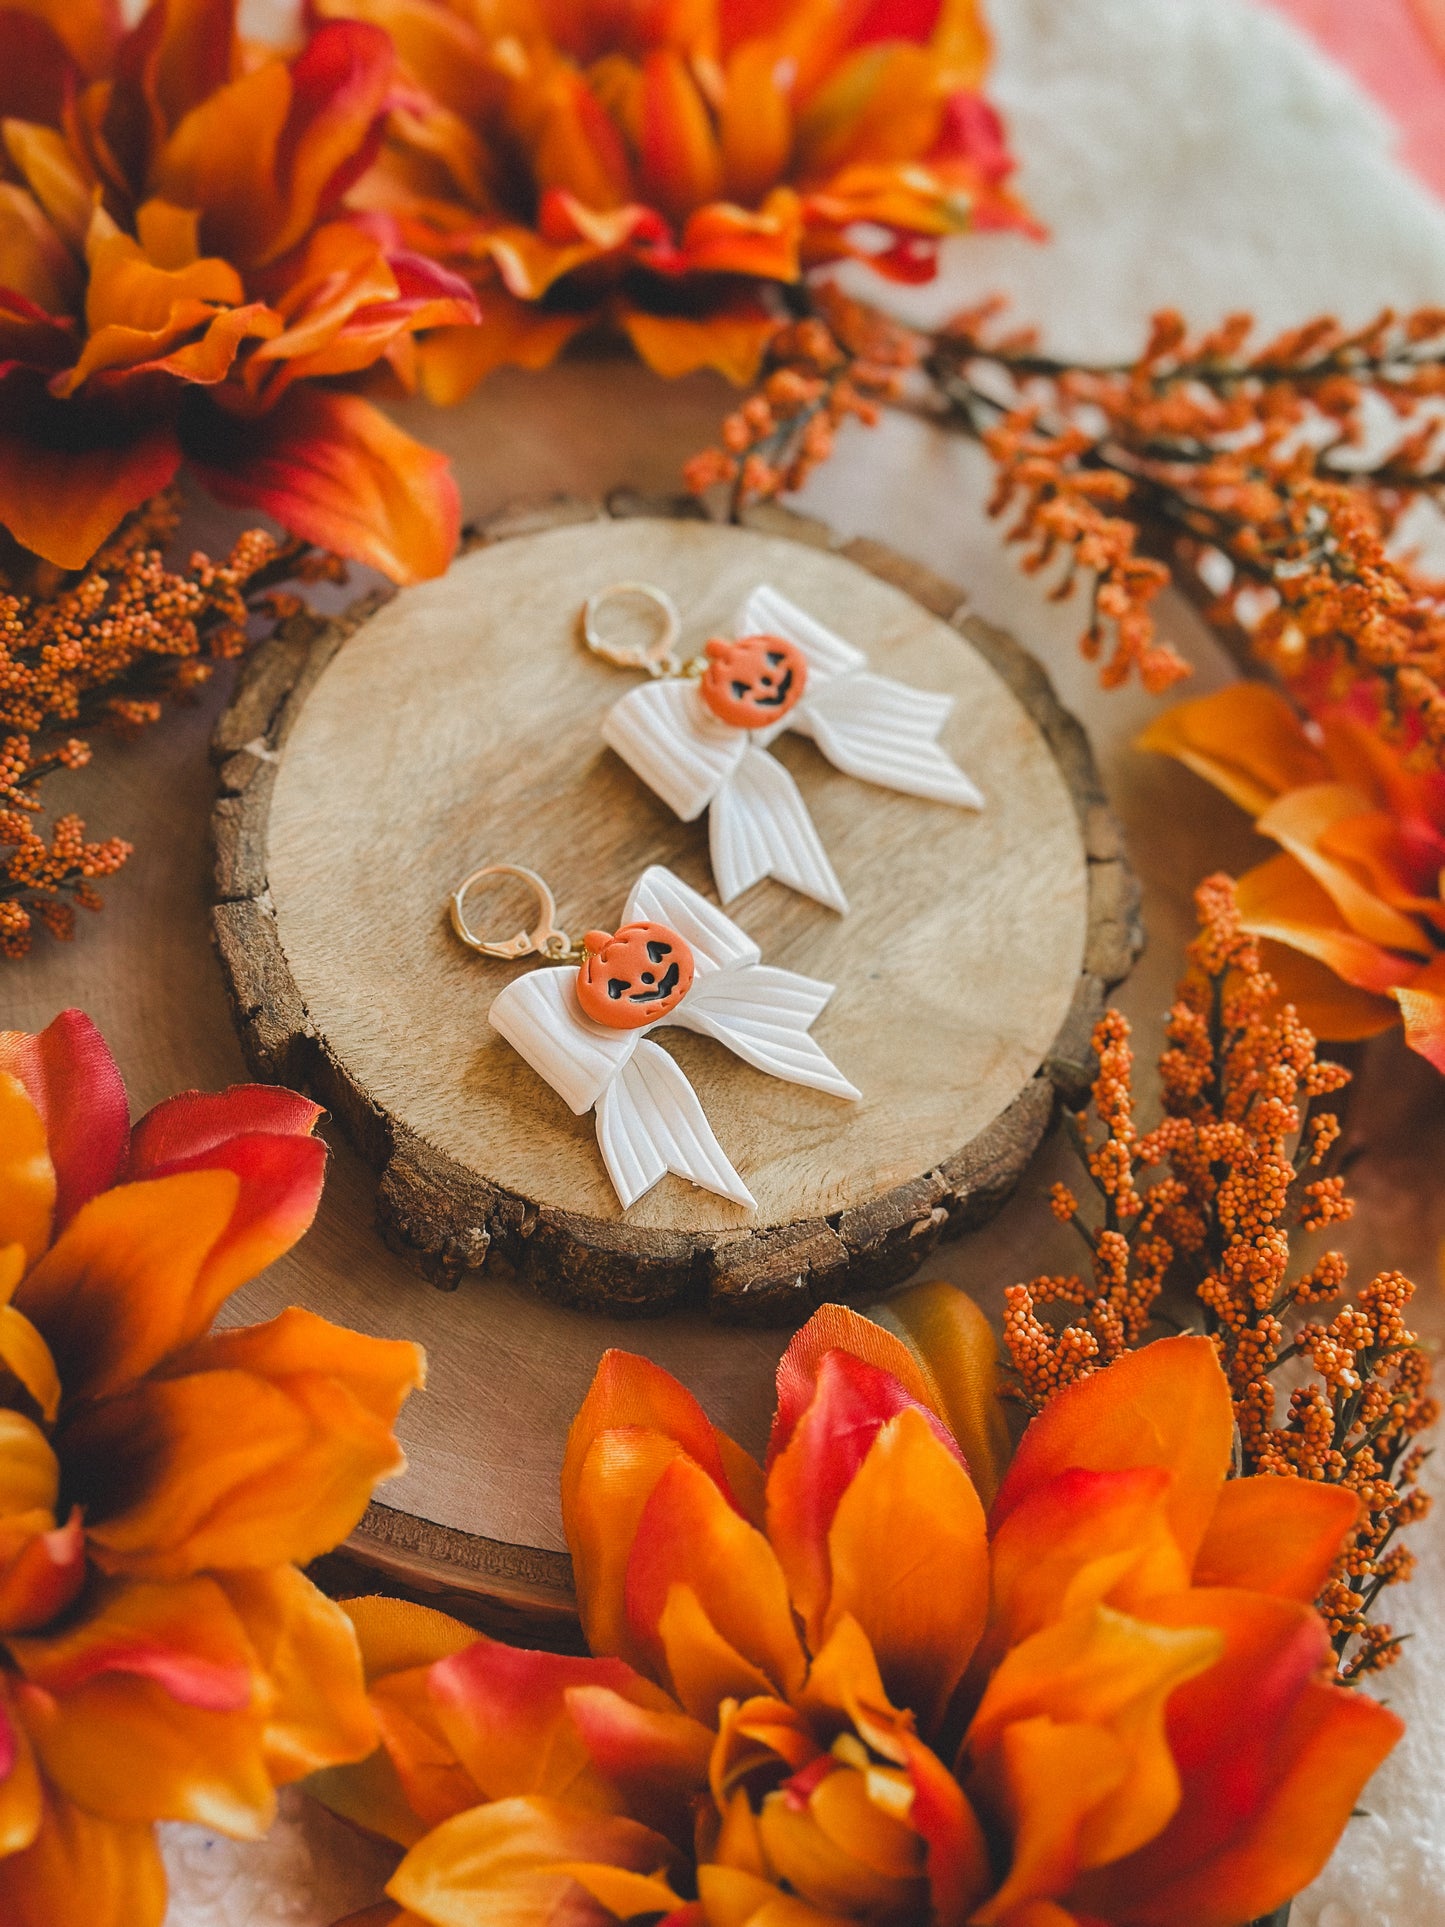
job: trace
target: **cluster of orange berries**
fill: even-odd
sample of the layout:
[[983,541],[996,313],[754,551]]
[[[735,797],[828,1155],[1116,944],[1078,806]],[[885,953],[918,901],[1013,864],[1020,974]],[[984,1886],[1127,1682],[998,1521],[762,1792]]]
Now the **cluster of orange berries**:
[[723,421],[719,445],[702,451],[685,465],[684,476],[689,490],[700,495],[717,485],[729,485],[733,510],[801,488],[811,472],[832,455],[839,426],[851,417],[870,427],[878,421],[880,402],[898,397],[906,372],[916,365],[921,344],[915,335],[827,285],[815,292],[816,312],[781,327],[770,341],[760,387]]
[[91,757],[87,742],[67,732],[77,724],[131,736],[158,720],[165,697],[184,695],[208,679],[215,661],[236,656],[245,648],[253,612],[274,617],[282,605],[272,585],[290,576],[336,576],[336,558],[314,556],[299,542],[280,543],[260,529],[245,533],[222,563],[193,553],[183,573],[167,569],[161,552],[180,518],[177,500],[167,492],[144,505],[77,577],[33,564],[24,584],[0,579],[0,957],[23,956],[37,924],[61,939],[73,935],[76,908],[100,908],[95,882],[123,866],[131,847],[119,838],[87,843],[79,816],[57,818],[48,838],[35,827],[41,784],[56,770],[82,768]]
[[[1384,1588],[1409,1576],[1411,1555],[1391,1542],[1429,1505],[1416,1483],[1422,1458],[1414,1442],[1437,1414],[1428,1392],[1431,1364],[1404,1322],[1413,1287],[1398,1273],[1381,1274],[1328,1322],[1297,1319],[1300,1307],[1337,1298],[1347,1282],[1347,1261],[1333,1250],[1292,1279],[1291,1231],[1315,1231],[1348,1217],[1352,1205],[1338,1176],[1312,1178],[1339,1138],[1338,1118],[1309,1106],[1343,1087],[1349,1073],[1317,1057],[1315,1040],[1262,968],[1257,944],[1241,929],[1232,880],[1216,875],[1195,893],[1200,927],[1171,1017],[1160,1066],[1164,1117],[1151,1133],[1137,1131],[1128,1025],[1111,1010],[1096,1028],[1094,1107],[1103,1135],[1091,1142],[1085,1114],[1075,1120],[1080,1152],[1103,1206],[1104,1224],[1089,1226],[1070,1187],[1054,1186],[1053,1212],[1082,1230],[1092,1250],[1092,1276],[1042,1277],[1007,1292],[1004,1336],[1023,1400],[1036,1410],[1064,1386],[1143,1342],[1162,1292],[1174,1293],[1185,1316],[1190,1293],[1230,1380],[1245,1472],[1328,1480],[1358,1493],[1363,1516],[1321,1606],[1332,1626],[1341,1677],[1352,1678],[1390,1663],[1399,1642],[1368,1616]],[[1291,1394],[1283,1420],[1276,1413],[1275,1373],[1295,1361],[1313,1374]],[[1163,1174],[1145,1185],[1138,1174],[1155,1169]],[[1054,1307],[1067,1308],[1067,1323],[1049,1315]]]

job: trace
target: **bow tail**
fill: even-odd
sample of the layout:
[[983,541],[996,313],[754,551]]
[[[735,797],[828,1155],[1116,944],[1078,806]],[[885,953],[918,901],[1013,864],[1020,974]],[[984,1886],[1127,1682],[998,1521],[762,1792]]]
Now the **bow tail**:
[[604,1091],[596,1106],[598,1140],[607,1169],[624,1209],[651,1190],[668,1171],[751,1209],[756,1202],[723,1152],[683,1071],[665,1051],[644,1037],[625,1066]]
[[788,770],[770,754],[751,745],[714,797],[709,813],[710,854],[713,872],[722,902],[729,903],[753,884],[768,876],[844,914],[849,906],[799,790]]

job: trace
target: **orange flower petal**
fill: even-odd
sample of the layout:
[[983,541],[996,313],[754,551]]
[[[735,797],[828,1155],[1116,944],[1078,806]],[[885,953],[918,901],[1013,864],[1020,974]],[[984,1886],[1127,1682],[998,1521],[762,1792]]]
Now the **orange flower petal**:
[[680,1702],[704,1718],[716,1718],[716,1709],[728,1699],[742,1700],[771,1695],[774,1689],[766,1674],[748,1660],[719,1633],[691,1585],[675,1583],[669,1587],[656,1630],[663,1657],[663,1668]]
[[1399,1020],[1399,1006],[1390,996],[1364,991],[1343,982],[1326,965],[1300,951],[1263,938],[1260,945],[1261,962],[1275,982],[1281,999],[1294,1005],[1300,1018],[1318,1038],[1333,1041],[1352,1041],[1370,1037],[1392,1028]]
[[999,1652],[1022,1641],[1056,1618],[1100,1602],[1131,1611],[1139,1601],[1185,1588],[1190,1574],[1170,1528],[1168,1516],[1171,1475],[1163,1466],[1144,1466],[1114,1471],[1070,1469],[1033,1489],[996,1528],[992,1549],[993,1604],[988,1650]]
[[[810,1645],[816,1650],[821,1641],[831,1591],[828,1534],[841,1499],[866,1457],[875,1436],[888,1421],[910,1407],[923,1415],[946,1450],[958,1452],[951,1437],[926,1405],[916,1402],[899,1378],[849,1349],[825,1352],[817,1371],[816,1392],[780,1454],[772,1459],[768,1477],[768,1531],[786,1575],[793,1603],[803,1618]],[[859,1320],[873,1335],[863,1340],[875,1353],[887,1355],[888,1346],[901,1356],[911,1382],[922,1386],[920,1371],[905,1347],[868,1320]],[[783,1389],[798,1368],[791,1348],[779,1369],[780,1400],[774,1431],[775,1440],[786,1421],[789,1401]]]
[[1161,1622],[1217,1627],[1226,1645],[1221,1660],[1176,1691],[1168,1710],[1169,1744],[1182,1778],[1183,1796],[1174,1821],[1143,1849],[1081,1881],[1074,1899],[1106,1919],[1142,1912],[1160,1927],[1226,1927],[1268,1912],[1305,1887],[1324,1866],[1367,1779],[1404,1730],[1399,1719],[1363,1694],[1320,1684],[1318,1674],[1328,1655],[1328,1634],[1315,1613],[1295,1602],[1232,1590],[1196,1590],[1150,1609]]
[[1171,705],[1137,739],[1137,746],[1176,758],[1255,816],[1279,796],[1295,788],[1327,779],[1330,773],[1324,757],[1307,738],[1299,715],[1280,691],[1261,681],[1240,681],[1210,696]]
[[496,287],[486,289],[481,296],[481,320],[474,326],[438,329],[417,344],[422,390],[433,403],[447,407],[465,398],[494,368],[510,365],[533,371],[546,367],[592,318],[586,314],[546,313]]
[[1346,864],[1333,859],[1325,847],[1332,831],[1347,827],[1368,811],[1368,799],[1349,785],[1335,783],[1318,783],[1297,788],[1276,799],[1258,816],[1256,828],[1275,841],[1299,863],[1327,893],[1350,928],[1373,943],[1420,956],[1428,956],[1433,946],[1417,922],[1382,899]]
[[25,1850],[34,1841],[42,1820],[42,1792],[32,1749],[14,1708],[12,1697],[3,1677],[0,1677],[0,1861]]
[[1079,1872],[1084,1839],[1092,1816],[1116,1796],[1130,1771],[1127,1748],[1108,1728],[1086,1723],[1061,1723],[1040,1715],[1012,1723],[1002,1735],[998,1765],[999,1799],[1012,1828],[1012,1857],[1006,1880],[972,1918],[983,1927],[1011,1926],[1021,1904],[1066,1893]]
[[0,1362],[36,1403],[47,1426],[55,1423],[61,1400],[61,1383],[48,1347],[32,1323],[6,1302],[22,1279],[24,1248],[17,1244],[0,1249]]
[[688,271],[738,274],[782,282],[796,281],[800,271],[799,250],[802,234],[801,207],[795,191],[779,187],[769,194],[761,207],[752,210],[717,201],[697,209],[688,217],[681,239],[681,249]]
[[1409,982],[1418,971],[1418,963],[1384,948],[1352,931],[1329,895],[1291,854],[1281,854],[1249,870],[1237,881],[1236,894],[1243,927],[1253,934],[1300,951],[1317,960],[1357,989],[1387,995],[1398,985]]
[[417,1347],[364,1337],[293,1308],[268,1324],[212,1334],[177,1361],[184,1373],[108,1400],[71,1424],[66,1456],[92,1501],[89,1529],[92,1555],[105,1569],[168,1579],[211,1567],[249,1569],[290,1562],[303,1564],[337,1544],[357,1523],[377,1482],[398,1472],[405,1460],[390,1428],[400,1404],[422,1374]]
[[1330,1572],[1346,1536],[1359,1520],[1361,1507],[1356,1495],[1343,1487],[1290,1477],[1258,1476],[1229,1480],[1225,1485],[1194,1565],[1194,1585],[1202,1587],[1234,1587],[1313,1603]]
[[339,1602],[355,1630],[368,1685],[389,1674],[424,1667],[465,1649],[479,1637],[474,1629],[443,1613],[405,1600],[379,1596],[368,1596]]
[[640,357],[653,371],[667,378],[677,378],[704,368],[712,368],[740,387],[754,381],[766,346],[778,323],[759,303],[736,300],[700,319],[654,314],[627,304],[620,308],[619,321]]
[[1208,1338],[1186,1336],[1162,1339],[1063,1389],[1026,1430],[994,1504],[991,1522],[995,1530],[1026,1497],[1060,1473],[1076,1467],[1099,1471],[1123,1470],[1137,1466],[1164,1465],[1175,1475],[1166,1506],[1171,1529],[1185,1559],[1191,1563],[1211,1519],[1231,1460],[1234,1422],[1228,1386]]
[[[1037,1844],[1051,1869],[1066,1868],[1066,1877],[1023,1888],[1013,1898],[1059,1897],[1075,1869],[1104,1865],[1152,1840],[1169,1821],[1180,1802],[1180,1775],[1166,1730],[1166,1706],[1181,1685],[1213,1666],[1225,1643],[1211,1624],[1190,1624],[1187,1612],[1167,1626],[1096,1606],[1042,1629],[1007,1653],[992,1676],[965,1739],[968,1752],[991,1796],[1013,1812],[1021,1858],[1031,1859]],[[1093,1793],[1069,1814],[1066,1833],[1060,1834],[1053,1774],[1073,1752],[1080,1785]],[[1114,1743],[1098,1746],[1085,1735],[1055,1740],[1045,1728],[1092,1728]],[[1010,1743],[1020,1723],[1046,1722],[1029,1741]],[[1043,1801],[1038,1812],[1017,1803]]]
[[815,1397],[821,1363],[829,1352],[840,1349],[894,1377],[910,1399],[943,1416],[936,1403],[940,1395],[930,1369],[906,1343],[876,1321],[844,1306],[828,1303],[811,1316],[791,1340],[777,1368],[777,1404],[765,1462],[768,1468],[792,1438],[793,1430]]
[[108,1586],[79,1624],[57,1635],[10,1639],[8,1648],[27,1679],[19,1694],[20,1713],[47,1779],[88,1810],[124,1823],[184,1818],[254,1838],[270,1823],[275,1801],[262,1756],[263,1720],[256,1709],[262,1684],[243,1628],[216,1582],[197,1578],[179,1586]]
[[629,1819],[583,1811],[549,1799],[516,1797],[479,1806],[442,1823],[410,1851],[386,1887],[390,1896],[437,1927],[474,1927],[479,1906],[484,1906],[489,1927],[533,1927],[541,1919],[553,1927],[604,1927],[614,1916],[563,1868],[567,1862],[595,1862],[649,1875],[672,1858],[666,1840]]
[[[614,1783],[626,1791],[629,1810],[661,1830],[672,1831],[665,1823],[667,1804],[658,1794],[677,1793],[689,1795],[706,1786],[714,1735],[708,1726],[670,1708],[649,1704],[630,1692],[624,1693],[599,1685],[583,1685],[566,1688],[567,1711],[594,1765]],[[682,1806],[681,1815],[690,1817],[690,1806]]]
[[[639,1519],[626,1570],[625,1599],[628,1626],[660,1665],[668,1656],[660,1626],[671,1589],[679,1585],[692,1589],[721,1638],[786,1696],[801,1685],[806,1663],[796,1635],[781,1567],[769,1542],[730,1505],[714,1481],[692,1460],[679,1457],[661,1473]],[[687,1705],[687,1711],[711,1720],[714,1706]]]
[[[397,582],[408,583],[441,574],[454,556],[460,528],[460,501],[447,459],[414,440],[360,396],[297,386],[262,418],[242,421],[209,410],[189,421],[186,430],[190,462],[207,488],[221,501],[273,514],[287,529],[322,547],[374,566]],[[5,515],[3,446],[0,442],[0,518]]]
[[922,1876],[924,1843],[909,1825],[873,1806],[863,1774],[846,1768],[826,1774],[806,1798],[794,1787],[764,1795],[757,1817],[759,1836],[772,1877],[810,1904],[828,1913],[861,1914],[865,1918],[917,1918],[927,1897]]
[[926,1868],[932,1900],[932,1916],[937,1927],[961,1927],[992,1881],[988,1844],[974,1809],[953,1775],[927,1747],[906,1733],[903,1738],[907,1770],[915,1792],[908,1819],[927,1844]]
[[273,57],[200,100],[171,130],[152,163],[151,192],[175,205],[200,210],[205,247],[225,259],[247,267],[262,257],[283,223],[278,153],[292,102],[292,81],[287,65]]
[[840,1499],[827,1536],[832,1582],[827,1624],[846,1612],[859,1623],[871,1643],[890,1699],[913,1710],[925,1735],[936,1729],[977,1642],[988,1613],[989,1565],[984,1509],[966,1471],[940,1443],[919,1408],[907,1408],[878,1431],[859,1470]]
[[679,224],[693,208],[716,198],[722,187],[723,163],[708,110],[687,63],[674,51],[659,48],[648,54],[643,64],[640,172],[646,198]]
[[3,1861],[5,1927],[162,1927],[167,1905],[167,1882],[159,1850],[151,1825],[119,1823],[90,1814],[51,1791],[40,1830],[30,1848]]
[[219,1170],[195,1172],[116,1187],[86,1202],[21,1286],[15,1304],[40,1330],[49,1345],[69,1397],[99,1396],[123,1387],[156,1365],[193,1327],[193,1310],[208,1255],[231,1219],[240,1186],[232,1172]]
[[61,1615],[77,1598],[86,1580],[87,1560],[82,1517],[77,1506],[64,1526],[34,1531],[8,1565],[0,1561],[0,1633],[7,1635],[40,1630]]
[[1437,958],[1407,985],[1392,987],[1391,994],[1403,1015],[1406,1039],[1410,1048],[1427,1059],[1439,1070],[1445,1071],[1445,959]]
[[[227,1224],[200,1266],[186,1315],[171,1343],[183,1345],[207,1330],[217,1310],[234,1291],[291,1248],[312,1224],[324,1181],[327,1151],[323,1141],[295,1131],[230,1136],[198,1151],[161,1156],[156,1138],[131,1157],[128,1169],[145,1171],[152,1182],[188,1172],[213,1171],[233,1174],[239,1187]],[[238,1115],[250,1109],[243,1088]],[[215,1102],[223,1105],[232,1094],[224,1093]]]
[[934,1407],[961,1447],[972,1481],[985,1506],[991,1505],[1012,1449],[999,1388],[997,1340],[985,1314],[967,1293],[941,1280],[908,1287],[874,1310],[873,1319],[902,1336],[922,1361],[934,1389]]
[[0,1303],[7,1303],[20,1274],[42,1254],[49,1244],[57,1192],[56,1172],[49,1155],[44,1124],[19,1079],[0,1070],[0,1252],[9,1249],[19,1253],[13,1278],[8,1277],[6,1264],[0,1259],[0,1276],[7,1276]]
[[0,1406],[0,1523],[14,1515],[36,1513],[51,1516],[59,1494],[60,1474],[58,1461],[43,1432],[28,1418],[14,1410]]
[[779,51],[771,39],[755,38],[737,47],[727,64],[720,123],[724,190],[732,202],[755,206],[786,173],[792,150],[793,116],[787,91],[778,81]]
[[364,1758],[377,1744],[377,1728],[368,1705],[356,1636],[348,1616],[295,1568],[289,1565],[215,1575],[242,1627],[270,1687],[262,1744],[266,1769],[274,1785],[287,1784],[317,1770]]
[[604,1777],[597,1770],[568,1708],[573,1688],[599,1688],[654,1711],[674,1711],[665,1695],[620,1660],[575,1658],[519,1649],[480,1636],[464,1650],[433,1665],[427,1687],[440,1727],[458,1759],[488,1800],[538,1794],[604,1813],[617,1804]]
[[34,1035],[16,1030],[0,1031],[0,1070],[19,1079],[44,1123],[49,1153],[57,1175],[56,1226],[62,1229],[86,1199],[115,1182],[125,1154],[129,1131],[129,1115],[124,1083],[98,1029],[84,1013],[71,1009],[61,1012],[43,1032]]
[[[53,125],[38,125],[24,118],[6,118],[3,123],[4,146],[52,226],[70,249],[82,251],[93,213],[89,184],[77,164],[73,148]],[[7,21],[12,32],[16,15],[7,13]]]
[[[97,414],[79,422],[63,402],[25,402],[0,435],[0,522],[21,544],[63,569],[81,569],[126,515],[168,486],[180,465],[181,452],[173,432],[164,421],[143,426]],[[7,401],[16,395],[16,383],[7,382]]]

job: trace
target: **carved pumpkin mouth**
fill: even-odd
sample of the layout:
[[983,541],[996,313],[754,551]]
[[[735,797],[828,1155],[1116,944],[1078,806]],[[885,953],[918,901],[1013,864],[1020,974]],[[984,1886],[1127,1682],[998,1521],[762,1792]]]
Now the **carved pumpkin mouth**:
[[[787,668],[772,694],[752,693],[746,683],[735,681],[732,685],[733,692],[738,701],[750,696],[754,706],[761,708],[779,708],[788,703],[794,684],[794,674],[792,668]],[[784,660],[780,655],[770,652],[769,661],[774,662]],[[758,679],[765,687],[768,679],[765,675]]]

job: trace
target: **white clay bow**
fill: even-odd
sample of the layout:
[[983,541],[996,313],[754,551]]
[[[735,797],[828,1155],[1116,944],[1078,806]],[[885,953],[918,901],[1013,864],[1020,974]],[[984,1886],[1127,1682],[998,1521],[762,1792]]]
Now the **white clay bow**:
[[489,1021],[579,1116],[595,1108],[599,1146],[624,1209],[648,1192],[669,1171],[750,1208],[756,1202],[719,1145],[692,1087],[676,1061],[649,1037],[651,1032],[671,1023],[714,1038],[760,1071],[850,1100],[860,1096],[808,1033],[835,987],[790,971],[761,964],[758,944],[721,912],[663,866],[651,866],[627,899],[622,922],[649,921],[664,924],[684,939],[692,952],[695,975],[685,998],[657,1023],[633,1030],[610,1029],[586,1016],[577,1000],[575,965],[541,969],[515,979],[492,1002]]
[[868,670],[866,656],[765,584],[749,594],[734,625],[735,635],[777,634],[803,652],[809,668],[804,695],[782,721],[753,731],[722,722],[706,707],[694,681],[670,677],[637,687],[612,706],[602,723],[603,738],[683,821],[692,821],[708,808],[711,864],[720,897],[725,904],[768,875],[842,913],[848,903],[789,770],[767,753],[767,745],[788,728],[809,736],[832,765],[849,775],[887,788],[954,805],[981,809],[985,798],[936,740],[954,705],[952,696],[919,690]]

